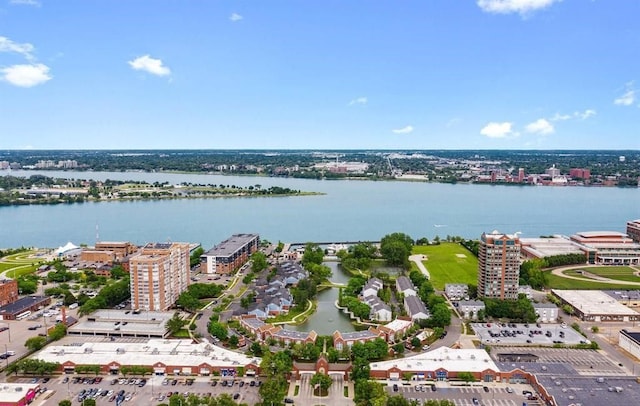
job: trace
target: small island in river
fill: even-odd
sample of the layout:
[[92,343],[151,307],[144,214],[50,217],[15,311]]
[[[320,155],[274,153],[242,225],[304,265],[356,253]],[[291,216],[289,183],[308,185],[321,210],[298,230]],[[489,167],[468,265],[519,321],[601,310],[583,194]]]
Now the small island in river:
[[77,203],[92,201],[116,201],[150,199],[216,198],[221,197],[272,197],[318,195],[322,193],[301,191],[284,187],[272,186],[264,189],[260,184],[244,187],[234,185],[214,184],[200,184],[184,183],[173,185],[168,182],[156,182],[152,183],[137,181],[126,181],[110,180],[102,181],[53,178],[38,175],[34,175],[28,178],[24,178],[8,176],[0,177],[0,206],[17,205],[40,204]]

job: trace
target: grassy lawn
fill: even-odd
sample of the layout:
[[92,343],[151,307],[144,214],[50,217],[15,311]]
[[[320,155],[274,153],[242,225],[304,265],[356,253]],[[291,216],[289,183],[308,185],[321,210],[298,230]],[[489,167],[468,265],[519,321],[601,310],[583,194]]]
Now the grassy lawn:
[[[446,283],[463,283],[476,285],[477,281],[477,272],[478,262],[476,257],[470,252],[459,244],[453,243],[443,243],[439,245],[421,246],[414,246],[412,253],[427,255],[428,259],[423,262],[431,276],[431,281],[434,287],[439,290],[443,290]],[[414,264],[411,269],[417,269]]]
[[635,270],[629,267],[623,266],[609,266],[605,267],[593,267],[585,268],[584,270],[589,273],[608,278],[618,280],[625,281],[640,282],[640,278],[634,275]]
[[[589,280],[578,280],[565,278],[554,275],[549,272],[547,275],[549,287],[555,289],[565,289],[569,290],[590,289],[594,290],[601,289],[623,290],[627,289],[634,290],[640,288],[640,285],[622,285],[606,283]],[[566,274],[571,275],[571,271],[567,271]],[[581,276],[580,274],[575,276]]]
[[28,257],[36,251],[30,251],[28,252],[24,252],[4,257],[0,261],[0,273],[7,271],[7,276],[13,278],[15,269],[15,277],[34,272],[42,261],[41,259]]

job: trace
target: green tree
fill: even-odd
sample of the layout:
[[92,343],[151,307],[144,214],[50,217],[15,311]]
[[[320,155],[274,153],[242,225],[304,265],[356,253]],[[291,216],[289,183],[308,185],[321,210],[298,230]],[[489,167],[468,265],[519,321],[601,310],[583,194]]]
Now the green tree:
[[410,255],[413,245],[413,241],[411,237],[403,233],[395,233],[386,235],[381,239],[380,248],[380,252],[389,265],[397,266],[401,266],[408,270],[409,266],[408,257]]
[[41,349],[46,345],[47,341],[46,337],[38,336],[37,336],[27,339],[24,345],[31,351],[36,351]]
[[475,382],[476,380],[475,376],[470,372],[461,372],[457,374],[458,379],[468,383],[469,382]]
[[307,243],[305,246],[305,250],[302,259],[302,263],[306,269],[309,264],[313,264],[320,265],[323,261],[324,257],[324,253],[322,249],[317,244],[313,243]]
[[64,399],[66,400],[61,400],[58,404],[58,406],[72,406],[72,402],[70,400]]
[[387,401],[387,395],[382,385],[376,382],[365,379],[357,379],[354,385],[354,400],[357,406],[385,406]]
[[57,323],[54,328],[53,328],[49,334],[49,338],[53,341],[55,341],[59,340],[65,336],[67,332],[67,328],[65,324],[63,323]]
[[111,269],[110,274],[111,278],[114,279],[120,279],[127,275],[126,271],[124,269],[121,265],[116,265]]
[[187,321],[181,318],[179,312],[175,312],[171,319],[168,320],[166,324],[168,329],[172,335],[173,335],[179,332],[187,323]]
[[411,341],[411,345],[415,348],[420,346],[421,342],[419,338],[417,337],[413,337]]
[[254,341],[251,345],[250,348],[251,353],[255,356],[257,357],[261,357],[263,353],[263,350],[260,344],[259,343]]
[[200,264],[200,258],[203,253],[204,253],[204,249],[200,246],[197,248],[191,253],[190,258],[190,267],[193,267],[199,264]]
[[395,395],[393,396],[389,396],[386,402],[386,406],[411,406],[411,403],[405,398],[401,395]]
[[227,327],[223,324],[219,322],[217,322],[211,321],[208,326],[208,332],[215,337],[225,342],[228,336],[228,331]]
[[251,271],[255,273],[258,273],[262,271],[268,267],[268,265],[267,258],[265,254],[259,251],[255,251],[251,256],[252,265],[251,266]]
[[233,348],[237,348],[237,347],[239,343],[239,339],[237,335],[231,335],[228,340],[228,344]]
[[26,295],[35,293],[37,290],[38,282],[32,278],[25,276],[17,278],[18,288],[21,293]]
[[176,305],[188,311],[195,311],[203,307],[199,300],[195,297],[188,291],[183,291],[180,295],[177,301],[176,300]]
[[83,400],[82,405],[83,406],[96,406],[96,400],[91,398],[87,398]]
[[312,385],[315,389],[317,384],[321,391],[321,393],[326,393],[327,389],[328,390],[332,383],[332,379],[327,375],[319,373],[315,373],[310,381],[311,387]]

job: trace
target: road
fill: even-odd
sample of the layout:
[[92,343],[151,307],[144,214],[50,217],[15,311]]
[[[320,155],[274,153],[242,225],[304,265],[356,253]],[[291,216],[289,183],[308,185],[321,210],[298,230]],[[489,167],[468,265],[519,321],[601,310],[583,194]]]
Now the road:
[[[608,358],[617,365],[622,364],[629,374],[636,376],[640,373],[640,361],[633,359],[617,345],[619,331],[624,328],[629,328],[628,323],[614,323],[607,325],[585,322],[575,319],[570,322],[577,321],[582,331],[586,333],[589,340],[596,341],[600,348],[602,353],[605,353]],[[591,326],[598,326],[600,331],[597,334],[591,333]]]

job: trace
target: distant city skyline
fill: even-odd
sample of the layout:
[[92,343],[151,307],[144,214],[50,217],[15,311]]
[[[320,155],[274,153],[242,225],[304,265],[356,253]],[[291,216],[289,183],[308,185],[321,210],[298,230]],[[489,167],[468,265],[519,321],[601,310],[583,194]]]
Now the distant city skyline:
[[536,149],[640,149],[640,101],[638,97],[640,66],[639,2],[580,0],[497,0],[376,2],[331,0],[320,2],[161,2],[146,0],[131,2],[64,0],[0,0],[0,149]]

